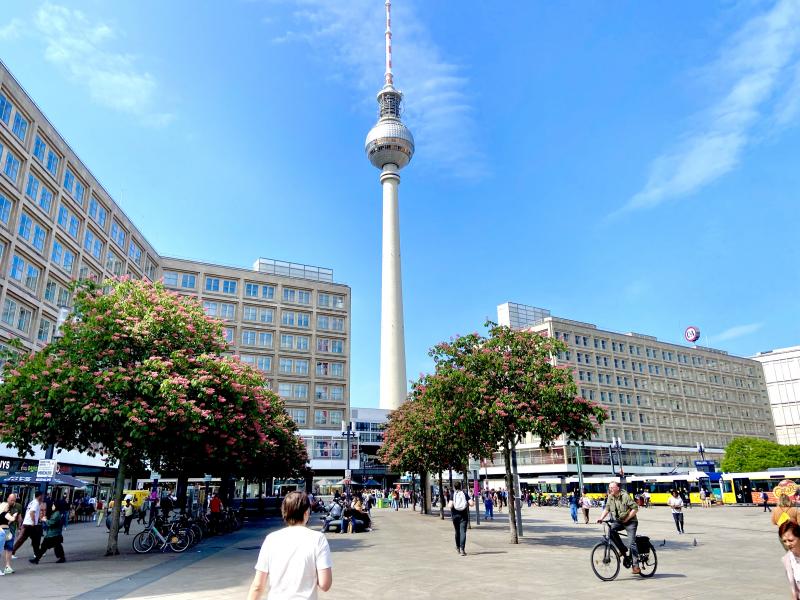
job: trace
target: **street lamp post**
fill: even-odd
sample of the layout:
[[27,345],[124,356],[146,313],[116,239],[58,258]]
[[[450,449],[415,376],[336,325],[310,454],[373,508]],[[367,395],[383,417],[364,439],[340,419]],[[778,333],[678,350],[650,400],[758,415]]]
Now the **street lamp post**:
[[619,467],[619,475],[624,478],[624,471],[621,451],[622,453],[623,446],[621,438],[617,437],[612,439],[612,443],[611,445],[612,449],[616,450],[617,452]]
[[350,501],[351,483],[351,472],[350,468],[351,446],[351,438],[358,438],[358,432],[354,431],[355,427],[355,421],[350,421],[346,423],[342,422],[341,426],[342,430],[341,435],[345,437],[347,441],[346,446],[346,450],[347,456],[346,460],[345,485],[345,495],[347,500]]
[[583,495],[584,490],[582,464],[583,453],[585,446],[585,441],[567,440],[567,446],[572,445],[575,447],[576,465],[578,480],[580,494]]

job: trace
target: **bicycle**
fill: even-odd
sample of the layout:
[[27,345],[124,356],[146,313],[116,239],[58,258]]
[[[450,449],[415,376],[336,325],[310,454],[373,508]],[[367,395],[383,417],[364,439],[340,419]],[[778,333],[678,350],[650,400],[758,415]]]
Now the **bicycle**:
[[174,552],[179,553],[186,551],[191,544],[191,536],[184,530],[180,529],[177,522],[171,522],[165,534],[160,531],[159,527],[167,524],[157,516],[156,519],[146,528],[135,536],[132,541],[133,550],[138,553],[147,553],[151,551],[159,544],[162,553],[168,548]]
[[[619,575],[621,561],[620,555],[610,536],[610,531],[613,521],[603,521],[604,527],[603,541],[594,546],[591,552],[590,558],[593,571],[598,578],[604,581],[612,581]],[[652,577],[656,572],[658,561],[656,552],[648,536],[637,536],[636,541],[639,559],[640,576],[646,578]]]

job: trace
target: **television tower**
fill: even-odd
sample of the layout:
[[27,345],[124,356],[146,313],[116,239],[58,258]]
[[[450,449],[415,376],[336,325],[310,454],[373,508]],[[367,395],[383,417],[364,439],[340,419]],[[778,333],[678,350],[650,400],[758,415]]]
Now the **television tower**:
[[405,356],[398,202],[399,171],[409,163],[414,153],[414,140],[410,131],[401,121],[402,93],[393,86],[392,59],[391,1],[385,0],[386,20],[385,40],[386,54],[385,84],[377,95],[379,110],[378,122],[366,136],[365,150],[370,163],[381,170],[380,180],[383,192],[381,327],[380,372],[380,408],[396,410],[406,399],[407,390]]

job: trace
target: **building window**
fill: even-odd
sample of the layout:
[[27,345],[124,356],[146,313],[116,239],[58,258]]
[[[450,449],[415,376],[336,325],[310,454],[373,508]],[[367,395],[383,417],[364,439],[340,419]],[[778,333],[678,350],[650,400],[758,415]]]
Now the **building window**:
[[106,209],[93,197],[90,201],[88,214],[90,218],[96,222],[104,231],[108,213]]
[[6,154],[6,159],[4,169],[4,173],[11,181],[16,183],[17,177],[19,172],[20,162],[11,152],[7,151]]
[[126,233],[119,224],[113,220],[111,230],[111,237],[118,246],[124,250],[125,246]]
[[109,250],[106,260],[106,269],[112,273],[116,276],[121,276],[124,268],[124,260],[117,256],[113,251]]
[[40,320],[39,326],[37,334],[37,340],[41,342],[45,343],[49,342],[50,336],[53,326],[53,324],[46,318],[42,317]]
[[288,413],[291,419],[299,426],[306,425],[307,413],[306,409],[293,408],[289,408]]
[[266,285],[250,282],[245,282],[245,296],[252,298],[260,298],[268,300],[274,299],[275,286],[271,285]]
[[133,261],[137,265],[141,267],[142,257],[142,251],[140,247],[131,239],[129,243],[128,255]]
[[315,410],[315,425],[328,425],[337,426],[341,424],[342,420],[342,411],[338,410]]
[[222,280],[222,289],[223,293],[228,294],[237,294],[237,280]]
[[63,187],[68,192],[72,195],[75,181],[75,177],[71,170],[68,167],[65,171]]
[[178,277],[178,273],[170,271],[163,271],[163,282],[165,286],[177,287]]
[[282,311],[282,325],[305,328],[309,328],[310,318],[310,314],[291,311]]
[[301,290],[290,288],[283,288],[283,301],[286,302],[296,303],[306,305],[311,305],[311,292],[305,290]]
[[12,202],[1,193],[0,194],[0,219],[3,223],[8,224],[10,217],[12,206]]
[[206,277],[205,288],[206,291],[217,292],[220,290],[220,279],[218,278]]
[[52,150],[48,150],[47,156],[46,169],[54,176],[52,177],[57,177],[57,173],[59,162],[59,158]]
[[230,327],[223,327],[222,331],[223,333],[223,337],[227,343],[233,343],[234,337],[234,328]]
[[245,305],[244,308],[243,319],[244,321],[257,322],[268,324],[273,323],[274,319],[274,309]]
[[37,135],[34,143],[33,154],[40,162],[44,162],[45,158],[46,143]]
[[192,274],[182,274],[181,279],[181,287],[187,289],[196,289],[196,276]]
[[8,125],[9,123],[10,116],[13,106],[11,102],[7,98],[4,94],[0,93],[0,119]]

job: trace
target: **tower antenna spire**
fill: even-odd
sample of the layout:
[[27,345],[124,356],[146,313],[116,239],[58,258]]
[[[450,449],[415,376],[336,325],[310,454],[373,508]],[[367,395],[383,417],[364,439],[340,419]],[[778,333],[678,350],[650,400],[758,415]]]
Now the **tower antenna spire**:
[[386,0],[385,3],[386,25],[385,34],[385,59],[386,63],[385,68],[385,84],[393,87],[392,56],[392,43],[391,20],[391,0]]

